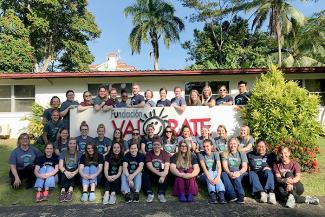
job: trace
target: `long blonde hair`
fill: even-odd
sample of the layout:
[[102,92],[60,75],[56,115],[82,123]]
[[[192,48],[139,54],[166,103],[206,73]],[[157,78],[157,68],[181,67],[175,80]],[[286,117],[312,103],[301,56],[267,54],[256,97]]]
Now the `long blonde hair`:
[[[195,105],[194,106],[198,104],[201,104],[200,95],[198,91],[194,89],[190,91],[189,98],[189,105],[193,105],[191,106]],[[194,102],[191,98],[192,93],[196,93],[198,97],[197,99],[198,100]]]
[[239,128],[246,128],[247,134],[248,135],[244,138],[243,138],[246,144],[250,138],[250,129],[247,125],[243,125]]
[[[179,145],[177,154],[176,167],[178,168],[182,168],[185,164],[186,166],[185,170],[186,169],[188,169],[192,167],[192,158],[191,147],[187,144],[185,140],[184,140],[179,143]],[[181,150],[180,152],[180,146],[184,145],[184,143],[187,147],[187,151],[183,157]]]
[[228,140],[227,145],[227,151],[225,152],[223,152],[223,156],[225,157],[229,156],[230,152],[231,154],[230,146],[230,142],[234,140],[236,141],[237,145],[237,152],[241,151],[240,150],[239,144],[239,140],[235,137],[232,137]]
[[[206,85],[202,90],[202,98],[201,102],[202,100],[202,104],[207,103],[209,101],[212,96],[212,90],[210,86],[208,85]],[[204,89],[209,89],[210,93],[208,97],[206,98],[205,99],[204,93]]]

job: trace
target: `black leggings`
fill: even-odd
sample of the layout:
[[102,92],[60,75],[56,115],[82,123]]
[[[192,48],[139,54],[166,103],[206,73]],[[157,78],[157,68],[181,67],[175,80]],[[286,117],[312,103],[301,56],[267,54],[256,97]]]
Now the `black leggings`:
[[109,182],[106,178],[105,176],[105,191],[113,192],[117,193],[115,192],[118,192],[121,187],[121,182],[120,178],[117,179],[111,182]]
[[[27,185],[26,187],[29,188],[33,187],[33,186],[35,182],[36,178],[34,174],[34,166],[32,165],[30,165],[24,168],[25,169],[19,170],[17,168],[17,173],[21,181],[23,181],[23,179],[26,179]],[[9,173],[10,181],[10,182],[13,187],[14,181],[15,183],[15,178],[13,174],[10,169]]]
[[77,181],[79,176],[78,175],[78,174],[73,177],[70,179],[69,180],[63,172],[61,175],[61,188],[65,188],[66,192],[70,187],[75,187]]
[[151,194],[153,193],[152,188],[152,183],[157,183],[158,185],[158,194],[162,194],[164,195],[166,191],[167,185],[167,176],[165,179],[163,183],[159,183],[159,179],[160,177],[153,173],[149,171],[145,170],[142,175],[143,182],[142,183],[143,188],[145,193],[147,194]]
[[[302,195],[304,191],[304,187],[302,183],[300,181],[298,182],[293,184],[293,191],[291,192],[286,191],[287,185],[283,183],[278,183],[276,190],[276,195],[277,193],[278,200],[286,200],[290,193],[292,193],[297,203],[304,203],[306,199],[304,196],[300,196]],[[285,178],[290,178],[288,177],[294,178],[294,176],[291,172],[287,172],[285,176]]]

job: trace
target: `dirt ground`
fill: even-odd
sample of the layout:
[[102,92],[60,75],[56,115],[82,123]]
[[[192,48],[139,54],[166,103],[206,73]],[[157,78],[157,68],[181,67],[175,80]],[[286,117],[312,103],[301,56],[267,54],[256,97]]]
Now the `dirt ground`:
[[19,206],[12,206],[8,207],[0,206],[0,216],[40,216],[44,217],[69,216],[80,216],[85,217],[92,216],[96,217],[105,216],[135,216],[158,217],[188,217],[193,216],[197,217],[214,216],[223,217],[221,216],[230,217],[244,216],[257,217],[279,217],[290,216],[294,217],[298,216],[311,217],[325,216],[325,197],[322,196],[320,205],[299,204],[295,209],[289,209],[280,204],[276,205],[260,204],[253,200],[250,200],[244,204],[229,203],[224,205],[220,204],[211,205],[202,200],[191,203],[181,203],[174,201],[170,201],[164,204],[161,204],[157,201],[150,204],[145,202],[126,204],[121,202],[113,206],[104,206],[100,204],[82,204],[72,205],[66,204],[53,206],[49,205]]

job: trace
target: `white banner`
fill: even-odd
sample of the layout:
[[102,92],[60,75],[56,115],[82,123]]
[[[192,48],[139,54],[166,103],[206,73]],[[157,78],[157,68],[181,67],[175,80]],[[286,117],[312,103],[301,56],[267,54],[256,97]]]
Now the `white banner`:
[[167,107],[141,108],[137,109],[133,108],[120,108],[105,112],[101,111],[97,112],[92,109],[88,109],[78,113],[76,108],[70,111],[70,133],[72,137],[80,136],[80,125],[82,121],[86,121],[90,129],[89,136],[96,137],[97,126],[102,123],[106,126],[106,136],[112,139],[113,132],[116,128],[120,128],[122,131],[125,139],[130,139],[133,129],[140,129],[141,134],[142,136],[145,129],[148,124],[154,124],[156,134],[161,135],[165,127],[169,125],[177,132],[179,132],[182,126],[185,125],[189,125],[194,136],[200,135],[201,128],[205,126],[209,128],[213,136],[216,136],[216,132],[218,125],[222,124],[226,126],[229,135],[238,135],[240,125],[243,123],[239,116],[239,112],[235,110],[235,106],[217,106],[210,108],[206,106],[201,106],[193,107],[187,106],[185,112],[181,113],[177,112],[174,107]]

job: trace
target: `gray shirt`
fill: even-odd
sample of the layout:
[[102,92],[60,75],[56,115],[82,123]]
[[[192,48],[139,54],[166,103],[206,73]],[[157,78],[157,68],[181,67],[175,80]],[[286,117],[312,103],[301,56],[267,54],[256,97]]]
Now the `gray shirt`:
[[181,106],[185,105],[186,107],[186,102],[184,98],[182,97],[175,98],[177,97],[171,99],[171,104],[177,104],[175,105]]
[[220,161],[219,154],[217,152],[213,152],[209,155],[208,155],[204,152],[200,152],[199,157],[200,162],[202,160],[203,160],[207,169],[207,170],[216,171],[218,170],[217,163],[217,161]]
[[242,163],[245,162],[247,163],[248,162],[246,154],[243,152],[238,152],[234,153],[230,153],[226,154],[222,157],[222,161],[227,161],[229,170],[232,172],[239,171],[241,168]]
[[26,167],[30,165],[34,165],[37,158],[38,157],[42,155],[40,151],[34,147],[30,145],[30,147],[25,151],[19,147],[15,148],[11,153],[10,157],[8,161],[8,164],[12,165],[16,165],[16,169],[18,170],[22,170]]

